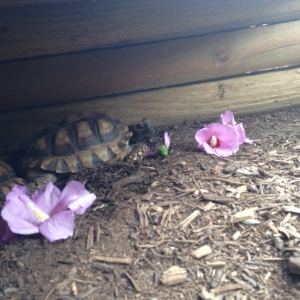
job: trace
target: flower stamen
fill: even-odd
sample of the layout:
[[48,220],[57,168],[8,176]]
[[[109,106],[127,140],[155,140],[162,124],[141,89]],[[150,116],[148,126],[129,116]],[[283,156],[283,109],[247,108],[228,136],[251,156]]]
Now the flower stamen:
[[216,136],[212,135],[209,142],[209,145],[214,148],[217,146],[218,142],[218,141]]
[[32,209],[33,213],[37,218],[40,222],[44,222],[50,218],[51,217],[39,209],[35,207],[33,203],[29,202],[28,205],[28,207]]

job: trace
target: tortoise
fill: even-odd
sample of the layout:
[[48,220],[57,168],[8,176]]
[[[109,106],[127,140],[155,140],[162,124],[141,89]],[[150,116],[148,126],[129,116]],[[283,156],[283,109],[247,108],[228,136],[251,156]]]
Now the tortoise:
[[[19,162],[18,167],[23,177],[35,184],[30,187],[41,188],[48,180],[55,181],[56,177],[52,174],[66,174],[78,172],[85,168],[94,168],[105,162],[127,159],[132,162],[139,161],[144,157],[147,147],[143,142],[150,137],[153,129],[150,123],[147,119],[129,126],[125,125],[119,120],[108,114],[87,112],[79,115],[67,115],[60,123],[46,126],[40,134],[27,142],[24,149],[24,153]],[[50,174],[49,177],[45,177],[45,173]]]
[[0,161],[0,198],[4,198],[7,193],[10,192],[10,191],[15,184],[21,185],[25,185],[26,183],[24,179],[17,177],[16,176],[11,166],[10,166],[6,163],[2,161]]

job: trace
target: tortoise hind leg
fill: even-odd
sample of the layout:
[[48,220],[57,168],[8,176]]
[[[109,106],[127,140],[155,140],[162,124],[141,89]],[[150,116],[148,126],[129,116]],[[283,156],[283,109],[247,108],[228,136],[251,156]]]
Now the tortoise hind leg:
[[44,188],[46,184],[50,181],[54,184],[57,180],[57,174],[53,172],[46,171],[41,169],[36,169],[32,168],[34,169],[27,169],[23,171],[23,176],[27,179],[28,183],[26,185],[30,193],[31,194],[40,189]]

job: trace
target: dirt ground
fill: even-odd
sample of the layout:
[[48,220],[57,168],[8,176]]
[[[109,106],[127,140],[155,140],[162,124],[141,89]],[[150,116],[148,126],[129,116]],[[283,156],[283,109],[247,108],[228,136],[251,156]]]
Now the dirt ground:
[[197,150],[194,133],[207,124],[199,121],[167,128],[157,128],[151,144],[162,144],[164,131],[173,132],[170,153],[167,157],[147,158],[138,167],[123,162],[105,165],[97,170],[89,170],[73,177],[87,184],[85,188],[97,194],[96,202],[84,215],[77,218],[74,236],[66,240],[50,243],[41,236],[21,236],[0,248],[0,299],[41,299],[45,300],[58,299],[64,300],[75,299],[139,299],[156,300],[179,299],[201,299],[205,300],[224,299],[246,300],[251,299],[300,299],[300,277],[291,273],[300,274],[300,231],[299,212],[300,188],[300,161],[299,150],[300,108],[271,114],[246,116],[235,121],[244,123],[247,137],[255,140],[254,145],[242,145],[236,155],[225,159],[207,155]]

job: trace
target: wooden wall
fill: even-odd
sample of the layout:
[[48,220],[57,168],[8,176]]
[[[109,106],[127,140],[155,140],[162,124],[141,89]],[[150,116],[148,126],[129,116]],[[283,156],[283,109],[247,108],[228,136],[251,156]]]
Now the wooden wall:
[[239,0],[104,0],[100,1],[34,0],[0,0],[0,156],[10,155],[16,152],[29,137],[39,132],[48,122],[60,120],[66,113],[76,113],[86,110],[111,112],[125,122],[129,123],[143,117],[149,117],[155,125],[172,124],[194,119],[208,119],[216,116],[226,109],[230,109],[239,114],[268,111],[295,106],[299,104],[300,64],[300,0],[263,0],[259,1]]

